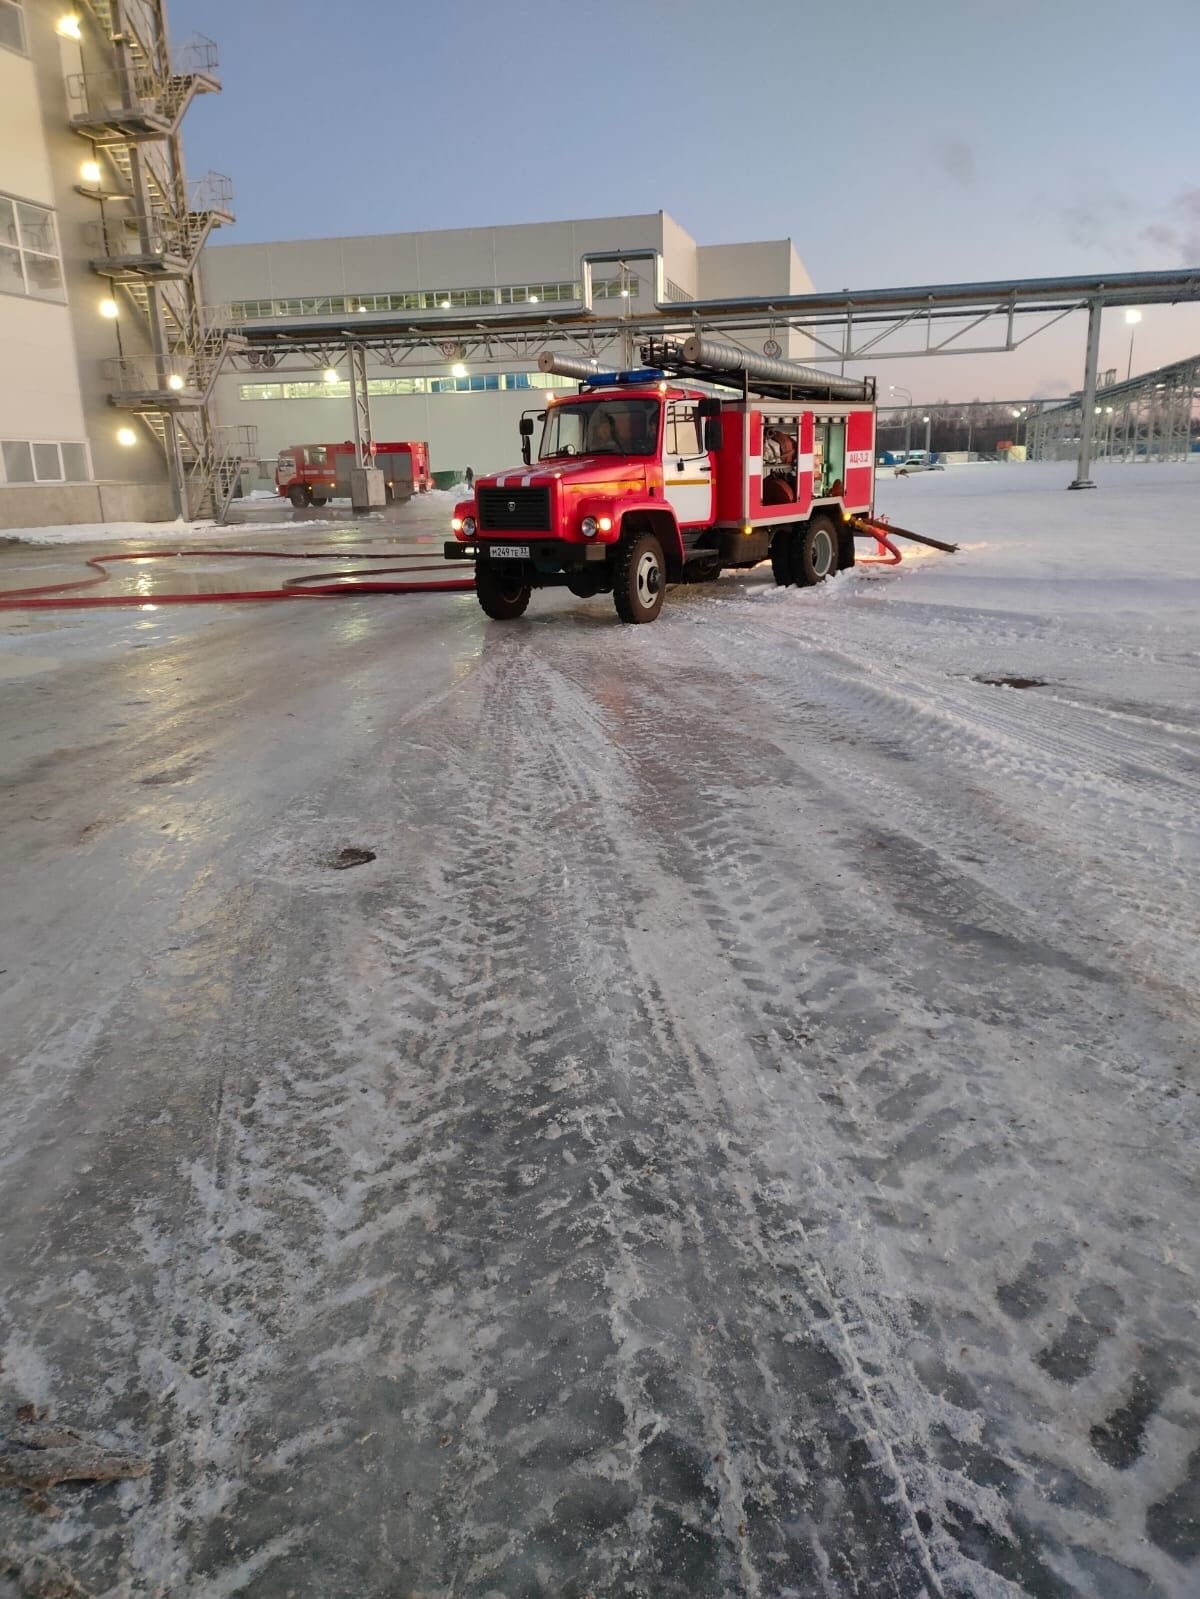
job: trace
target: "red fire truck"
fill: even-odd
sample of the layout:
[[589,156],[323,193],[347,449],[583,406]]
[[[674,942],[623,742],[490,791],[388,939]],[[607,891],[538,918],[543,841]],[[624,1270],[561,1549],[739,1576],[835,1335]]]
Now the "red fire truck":
[[[642,624],[658,617],[667,583],[713,580],[724,568],[749,568],[769,558],[777,584],[814,584],[855,563],[853,516],[871,516],[874,487],[875,384],[751,353],[698,335],[681,342],[651,341],[641,352],[645,367],[633,372],[599,374],[590,362],[553,354],[541,356],[542,369],[581,380],[578,394],[548,398],[545,412],[521,417],[523,467],[477,478],[473,498],[456,504],[446,558],[474,562],[478,600],[488,616],[501,621],[522,615],[535,587],[564,586],[581,598],[611,592],[621,621]],[[531,457],[535,420],[543,423],[536,461]]]
[[[331,498],[350,494],[349,474],[356,461],[355,446],[351,440],[340,443],[288,446],[278,456],[275,477],[277,491],[298,508],[309,505],[322,506]],[[373,465],[383,470],[388,501],[409,499],[414,492],[427,492],[432,486],[427,442],[379,442],[373,445]]]

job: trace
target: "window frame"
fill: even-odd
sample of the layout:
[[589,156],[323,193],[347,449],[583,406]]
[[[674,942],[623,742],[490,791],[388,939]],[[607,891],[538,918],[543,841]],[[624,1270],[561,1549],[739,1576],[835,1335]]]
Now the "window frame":
[[[0,190],[0,201],[7,201],[12,207],[15,236],[15,243],[4,242],[2,247],[15,252],[21,272],[22,289],[8,288],[0,284],[0,293],[50,304],[67,304],[65,269],[56,209],[41,202]],[[35,248],[25,243],[20,212],[22,206],[43,213],[48,218],[54,246],[53,252]],[[58,274],[58,288],[55,294],[47,294],[31,290],[27,256],[40,261],[54,261]]]
[[[95,481],[89,442],[85,439],[54,439],[37,438],[33,439],[0,439],[0,486],[35,487],[50,485],[66,485],[87,484]],[[4,461],[3,450],[4,445],[25,445],[29,451],[31,479],[10,480]],[[66,476],[63,449],[67,444],[82,449],[86,476],[81,478]],[[39,475],[36,452],[40,448],[54,448],[58,462],[58,476]]]
[[15,14],[18,21],[18,31],[21,42],[19,46],[10,45],[0,38],[0,47],[27,58],[29,54],[28,37],[23,0],[0,0],[0,7]]

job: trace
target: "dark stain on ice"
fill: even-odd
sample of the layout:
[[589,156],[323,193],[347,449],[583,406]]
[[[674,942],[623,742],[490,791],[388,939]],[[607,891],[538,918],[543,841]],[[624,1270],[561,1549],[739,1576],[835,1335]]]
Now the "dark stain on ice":
[[167,786],[185,782],[197,774],[203,763],[199,758],[193,758],[162,769],[139,779],[140,786]]
[[1077,1382],[1091,1370],[1103,1333],[1079,1315],[1072,1315],[1057,1338],[1037,1354],[1036,1359],[1039,1366],[1058,1382],[1068,1385]]
[[1031,677],[1009,676],[997,676],[977,675],[974,680],[982,684],[1012,688],[1021,690],[1047,686],[1046,680]]
[[1123,1308],[1120,1296],[1105,1284],[1090,1284],[1078,1297],[1076,1308],[1057,1337],[1036,1355],[1037,1363],[1055,1380],[1067,1385],[1074,1384],[1091,1371],[1102,1340],[1111,1334],[1113,1320]]
[[347,846],[327,861],[326,865],[335,870],[343,870],[371,862],[377,858],[375,853],[367,848]]
[[1190,1562],[1200,1557],[1200,1448],[1188,1458],[1185,1480],[1165,1498],[1149,1507],[1146,1517],[1146,1532],[1155,1545],[1179,1562]]
[[996,1299],[1002,1310],[1014,1320],[1025,1320],[1044,1307],[1048,1300],[1046,1280],[1060,1270],[1065,1260],[1064,1251],[1043,1241],[1034,1245],[1030,1258],[1012,1281],[997,1286]]
[[1103,1421],[1090,1428],[1089,1437],[1093,1448],[1102,1461],[1116,1470],[1128,1470],[1142,1453],[1145,1430],[1158,1405],[1158,1393],[1155,1385],[1139,1371],[1134,1376],[1125,1400]]

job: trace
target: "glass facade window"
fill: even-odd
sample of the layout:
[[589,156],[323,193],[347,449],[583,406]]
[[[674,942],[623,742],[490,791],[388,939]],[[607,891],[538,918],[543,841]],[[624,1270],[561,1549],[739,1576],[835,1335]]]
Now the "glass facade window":
[[[576,281],[561,280],[495,287],[489,286],[352,294],[339,296],[254,299],[232,303],[230,310],[235,321],[284,317],[292,319],[416,311],[457,310],[539,303],[567,303],[581,299],[581,285]],[[595,298],[620,298],[621,278],[594,280]],[[690,298],[678,290],[670,297],[672,285],[668,285],[669,297]],[[631,292],[637,295],[637,279],[630,277]]]
[[0,46],[22,53],[26,51],[22,10],[20,0],[0,0]]
[[42,299],[65,300],[62,270],[54,214],[50,209],[0,194],[0,291]]
[[[368,391],[371,398],[435,394],[573,388],[574,380],[557,375],[538,372],[487,372],[456,377],[450,376],[418,376],[398,378],[372,378],[368,380]],[[266,401],[308,399],[348,400],[349,382],[330,383],[312,380],[239,384],[239,398],[248,401]]]

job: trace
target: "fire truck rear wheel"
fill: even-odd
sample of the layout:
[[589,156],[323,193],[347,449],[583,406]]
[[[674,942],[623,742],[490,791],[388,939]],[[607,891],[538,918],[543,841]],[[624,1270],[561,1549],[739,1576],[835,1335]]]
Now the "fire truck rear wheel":
[[311,497],[311,502],[313,506],[322,507],[327,503],[327,497],[324,495],[320,495],[313,493]]
[[475,580],[478,601],[485,614],[495,620],[509,620],[518,618],[526,611],[531,595],[531,586],[525,576],[523,568],[518,567],[515,571],[504,571],[490,565],[480,563],[476,565]]
[[613,590],[615,608],[621,622],[634,624],[651,622],[657,617],[662,607],[665,590],[666,570],[662,545],[656,534],[645,532],[633,536],[618,555]]
[[794,581],[792,573],[792,548],[794,540],[793,530],[789,527],[777,531],[772,538],[770,556],[774,580],[777,586],[788,586]]
[[838,535],[832,522],[827,516],[816,516],[794,538],[792,552],[792,580],[799,586],[810,586],[836,574],[837,570]]
[[297,509],[303,508],[308,502],[307,490],[302,487],[294,486],[288,490],[288,497],[292,506]]

